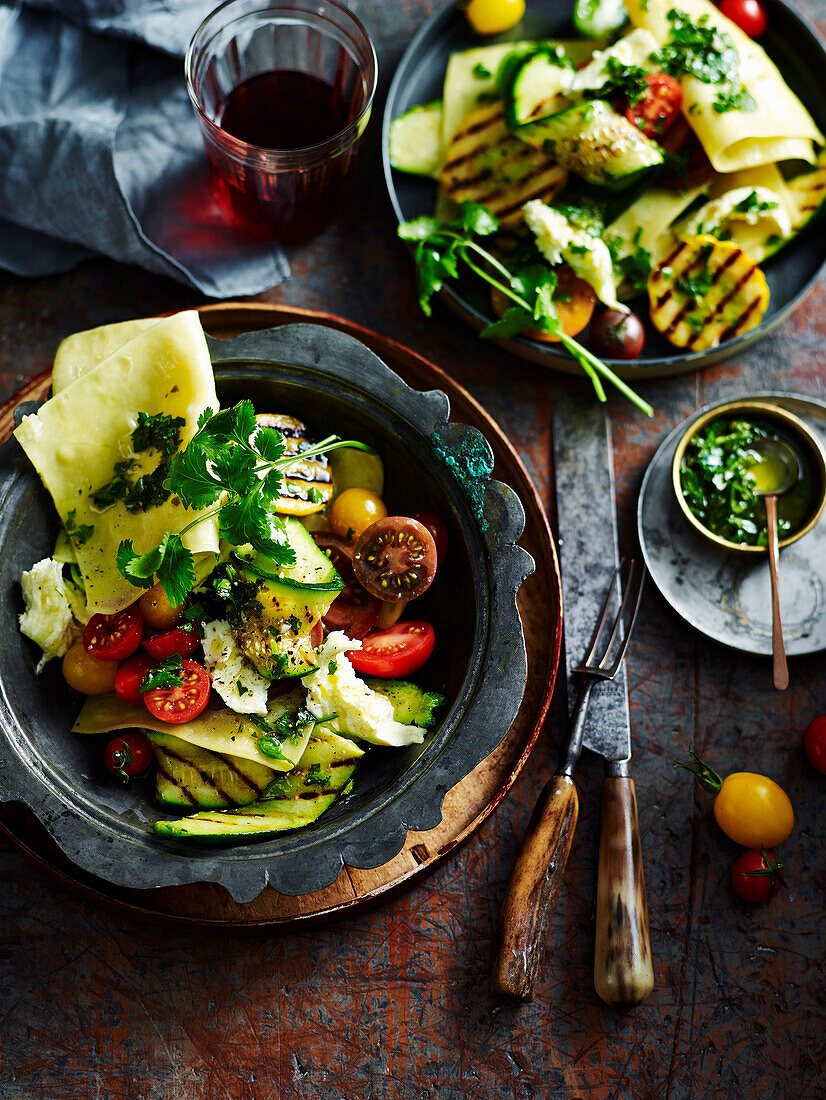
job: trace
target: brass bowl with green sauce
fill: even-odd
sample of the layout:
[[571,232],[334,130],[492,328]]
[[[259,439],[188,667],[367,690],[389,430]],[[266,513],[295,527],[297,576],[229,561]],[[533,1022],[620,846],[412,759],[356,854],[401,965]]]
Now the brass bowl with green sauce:
[[778,499],[779,547],[784,547],[800,539],[816,525],[826,504],[826,453],[818,438],[802,420],[778,405],[765,401],[744,399],[719,405],[705,412],[691,424],[679,441],[672,464],[672,482],[677,501],[688,522],[703,536],[726,550],[754,554],[766,552],[766,523],[764,501],[753,493],[753,480],[743,476],[749,469],[749,444],[759,438],[774,438],[790,445],[799,456],[800,469],[797,483]]

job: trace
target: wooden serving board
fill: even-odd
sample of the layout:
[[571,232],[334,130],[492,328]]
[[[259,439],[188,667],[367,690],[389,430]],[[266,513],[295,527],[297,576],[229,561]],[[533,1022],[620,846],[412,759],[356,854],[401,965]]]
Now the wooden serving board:
[[[83,897],[133,916],[187,927],[282,930],[327,919],[376,902],[422,875],[462,843],[488,816],[508,792],[526,762],[545,719],[554,686],[562,638],[560,576],[555,546],[544,508],[521,461],[505,435],[479,404],[439,368],[396,342],[336,316],[305,309],[262,304],[221,304],[200,309],[204,331],[217,338],[293,322],[316,322],[340,329],[365,343],[416,389],[441,389],[450,397],[451,419],[476,426],[491,444],[495,457],[494,476],[510,485],[518,494],[526,511],[526,528],[520,543],[534,556],[536,571],[521,587],[519,603],[527,644],[529,669],[526,693],[514,724],[502,744],[446,796],[440,826],[426,832],[409,832],[405,846],[396,858],[381,867],[366,870],[344,867],[335,882],[322,891],[295,897],[283,895],[268,887],[251,903],[239,904],[220,886],[206,883],[147,891],[117,888],[77,868],[66,858],[27,809],[15,804],[0,805],[0,830],[26,856],[69,889]],[[0,410],[0,440],[4,440],[13,428],[13,410],[21,401],[43,399],[49,389],[51,370],[36,377]]]

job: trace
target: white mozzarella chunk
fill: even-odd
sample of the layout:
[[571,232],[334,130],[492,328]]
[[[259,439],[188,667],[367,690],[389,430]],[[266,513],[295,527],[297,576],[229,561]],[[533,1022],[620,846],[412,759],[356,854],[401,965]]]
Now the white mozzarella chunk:
[[230,626],[226,621],[216,620],[203,626],[203,641],[204,661],[212,679],[212,686],[228,706],[237,713],[267,715],[268,692],[270,684],[246,659],[237,644]]

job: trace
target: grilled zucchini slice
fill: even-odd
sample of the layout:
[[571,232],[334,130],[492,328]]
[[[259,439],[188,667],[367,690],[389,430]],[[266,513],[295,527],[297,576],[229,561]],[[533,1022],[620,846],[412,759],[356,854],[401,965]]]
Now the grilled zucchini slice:
[[407,173],[431,177],[437,175],[443,159],[442,132],[442,101],[437,101],[412,107],[390,123],[388,146],[390,163],[393,168]]
[[636,181],[640,175],[661,164],[663,160],[662,150],[622,116],[616,113],[607,102],[595,100],[581,103],[519,127],[515,133],[521,140],[555,158],[558,163],[581,177],[588,183],[619,190]]
[[674,345],[696,351],[708,349],[758,327],[769,302],[769,289],[762,271],[737,244],[705,235],[700,235],[681,240],[651,273],[648,283],[652,322]]
[[796,234],[817,214],[826,199],[826,153],[821,153],[818,159],[818,166],[814,171],[806,173],[789,181],[787,187],[794,206],[792,218],[792,233]]
[[[326,454],[309,459],[297,458],[295,463],[285,469],[282,481],[282,493],[273,506],[273,510],[277,513],[301,517],[320,511],[331,498],[333,493],[332,476]],[[311,444],[305,424],[296,418],[283,414],[256,414],[258,426],[274,428],[283,435],[286,455],[300,455],[301,448]]]
[[146,730],[147,735],[152,745],[156,760],[155,781],[155,800],[160,806],[187,809],[208,809],[247,805],[257,800],[276,775],[275,770],[264,765],[234,756],[220,754],[189,744],[170,734]]
[[506,227],[516,227],[523,221],[522,205],[531,198],[539,198],[548,203],[566,185],[568,173],[548,156],[512,136],[507,130],[503,104],[498,102],[479,108],[466,117],[448,148],[440,179],[446,197],[456,203],[471,202],[482,204]]
[[517,127],[535,118],[547,116],[553,110],[553,105],[569,86],[574,67],[564,50],[559,46],[548,46],[522,59],[514,68],[504,94],[506,121],[509,128]]

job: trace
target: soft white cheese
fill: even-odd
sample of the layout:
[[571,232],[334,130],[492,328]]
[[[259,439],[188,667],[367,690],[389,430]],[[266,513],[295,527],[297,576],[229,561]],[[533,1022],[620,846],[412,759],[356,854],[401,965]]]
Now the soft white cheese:
[[652,72],[656,67],[650,56],[659,49],[656,38],[647,29],[639,28],[632,31],[608,49],[601,51],[595,51],[589,64],[575,73],[571,83],[571,92],[597,91],[605,85],[609,79],[607,68],[608,59],[613,58],[625,65],[643,68],[647,72]]
[[63,656],[72,644],[79,638],[80,632],[73,615],[62,574],[63,564],[49,557],[34,564],[32,569],[22,574],[21,581],[25,610],[19,617],[20,630],[41,648],[43,655],[37,666],[38,674],[50,659]]
[[544,257],[553,266],[565,260],[575,273],[592,287],[600,301],[614,309],[626,309],[617,301],[617,290],[611,255],[604,241],[574,226],[560,213],[539,200],[531,200],[523,206],[526,223],[536,239],[537,246]]
[[228,706],[236,713],[266,715],[269,684],[246,659],[237,644],[230,626],[226,621],[216,620],[203,626],[203,641],[204,661],[212,679],[212,686]]
[[[708,234],[717,236],[725,230],[731,221],[741,221],[754,226],[765,219],[772,223],[778,235],[785,238],[791,235],[792,229],[790,217],[776,192],[760,186],[731,189],[720,197],[705,204],[679,228],[682,235]],[[745,209],[736,209],[741,203]]]
[[386,747],[399,747],[423,742],[424,730],[397,722],[389,699],[373,691],[358,676],[346,655],[347,651],[361,649],[361,642],[350,639],[340,630],[330,634],[318,653],[319,668],[301,679],[307,691],[306,707],[318,720],[336,714],[336,718],[324,725],[334,732]]

